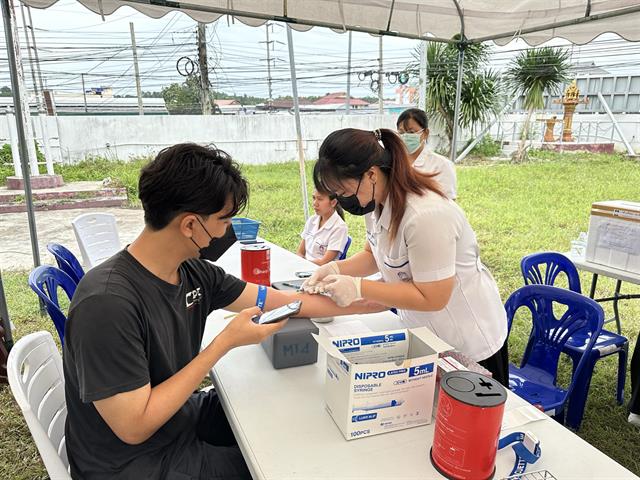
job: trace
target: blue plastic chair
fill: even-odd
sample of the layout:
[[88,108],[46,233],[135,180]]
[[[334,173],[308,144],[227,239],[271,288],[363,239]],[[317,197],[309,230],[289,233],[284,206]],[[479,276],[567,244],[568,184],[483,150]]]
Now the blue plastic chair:
[[[603,329],[598,337],[580,378],[576,379],[576,386],[568,407],[566,423],[574,429],[579,429],[581,420],[583,416],[591,380],[596,362],[600,359],[611,355],[618,354],[618,372],[616,396],[619,405],[623,405],[629,343],[626,337]],[[565,274],[568,280],[569,289],[577,293],[581,293],[580,278],[576,267],[565,255],[555,252],[542,252],[526,256],[521,261],[521,269],[525,284],[536,284],[553,285],[560,274]],[[571,359],[573,364],[573,375],[575,376],[577,365],[584,354],[588,338],[583,335],[575,335],[568,340],[563,349],[563,353],[567,354]],[[541,268],[544,264],[544,275]]]
[[[604,311],[594,300],[566,289],[543,285],[530,285],[521,288],[512,294],[506,302],[505,307],[510,331],[515,313],[523,306],[530,311],[533,324],[520,367],[509,364],[509,386],[512,391],[532,404],[540,406],[544,412],[556,418],[559,422],[564,423],[565,412],[570,398],[576,387],[577,382],[590,359],[590,354],[604,323]],[[559,357],[569,338],[577,335],[583,335],[587,338],[584,355],[582,355],[569,385],[566,390],[556,384]],[[558,319],[557,310],[565,310]]]
[[72,252],[62,245],[55,243],[47,243],[47,249],[54,257],[59,268],[66,273],[78,284],[81,278],[84,276],[85,272],[77,258]]
[[352,238],[349,236],[348,236],[346,244],[343,250],[340,254],[338,258],[338,260],[342,260],[346,259],[349,248],[352,242]]
[[30,274],[28,280],[29,285],[43,302],[49,315],[55,326],[62,344],[64,344],[64,336],[67,317],[61,310],[58,299],[58,288],[61,288],[66,294],[70,301],[75,293],[77,285],[70,276],[60,269],[52,266],[45,265],[35,268]]

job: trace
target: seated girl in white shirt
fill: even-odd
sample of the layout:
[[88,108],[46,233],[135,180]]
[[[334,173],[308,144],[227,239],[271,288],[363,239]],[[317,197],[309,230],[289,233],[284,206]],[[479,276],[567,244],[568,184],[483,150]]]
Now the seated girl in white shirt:
[[315,214],[308,219],[301,234],[302,240],[296,253],[318,265],[323,265],[331,261],[336,260],[344,249],[348,238],[348,228],[344,220],[343,210],[338,203],[335,195],[314,190],[312,198]]

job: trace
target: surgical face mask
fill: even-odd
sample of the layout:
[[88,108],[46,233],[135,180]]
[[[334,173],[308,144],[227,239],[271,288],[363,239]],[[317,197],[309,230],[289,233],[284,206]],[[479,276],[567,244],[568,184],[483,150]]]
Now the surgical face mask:
[[200,258],[215,262],[238,240],[232,225],[229,225],[227,231],[223,237],[217,238],[211,238],[208,246],[200,249]]
[[210,238],[209,244],[205,247],[201,247],[191,238],[192,242],[197,246],[199,250],[200,258],[212,261],[216,261],[235,243],[237,239],[234,231],[232,225],[228,226],[227,231],[223,237],[217,238],[212,237],[204,225],[197,216],[196,218],[202,227]]
[[339,203],[343,209],[353,215],[360,216],[364,215],[371,212],[375,209],[375,184],[373,184],[373,189],[371,201],[367,203],[364,207],[360,205],[357,195],[362,180],[361,176],[355,194],[346,197],[342,196],[337,197]]
[[405,144],[408,150],[411,154],[415,152],[419,149],[422,144],[421,135],[424,129],[420,131],[413,133],[404,133],[400,135],[401,138]]

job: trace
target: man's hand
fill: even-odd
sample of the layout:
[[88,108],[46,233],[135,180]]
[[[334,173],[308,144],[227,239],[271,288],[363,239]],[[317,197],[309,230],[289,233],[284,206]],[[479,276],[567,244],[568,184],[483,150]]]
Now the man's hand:
[[280,321],[272,324],[260,325],[256,323],[251,318],[263,312],[257,307],[252,307],[243,310],[234,317],[216,339],[220,341],[229,350],[239,346],[255,344],[259,343],[279,330],[286,324],[287,320]]

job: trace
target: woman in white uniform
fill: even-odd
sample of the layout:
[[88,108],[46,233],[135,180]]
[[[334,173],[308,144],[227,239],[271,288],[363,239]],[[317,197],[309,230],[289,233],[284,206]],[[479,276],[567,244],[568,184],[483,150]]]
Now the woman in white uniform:
[[348,228],[344,220],[344,214],[334,194],[316,190],[312,194],[312,204],[315,214],[308,219],[301,235],[302,239],[297,251],[298,255],[318,265],[323,265],[337,258],[345,248],[348,238]]
[[[335,192],[343,209],[355,215],[365,215],[367,242],[363,250],[347,260],[329,263],[318,268],[303,287],[311,293],[326,292],[341,306],[347,306],[357,299],[362,298],[396,308],[404,324],[409,327],[426,326],[444,340],[489,370],[503,384],[508,385],[507,320],[495,281],[480,259],[476,236],[460,207],[443,193],[433,174],[427,174],[413,168],[402,140],[392,130],[382,129],[373,132],[354,129],[343,129],[331,133],[322,144],[314,171],[314,181],[320,189]],[[385,282],[370,281],[362,278],[380,271]]]
[[457,178],[454,164],[448,159],[432,151],[426,144],[429,136],[428,119],[425,111],[415,108],[411,108],[402,112],[396,122],[398,133],[405,144],[414,167],[425,173],[436,173],[435,179],[440,183],[446,196],[454,201],[457,197]]

